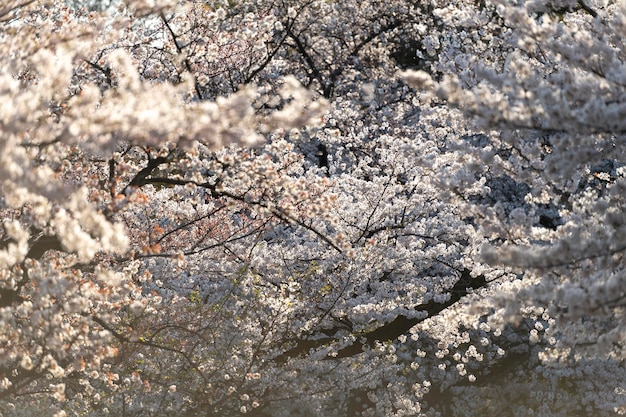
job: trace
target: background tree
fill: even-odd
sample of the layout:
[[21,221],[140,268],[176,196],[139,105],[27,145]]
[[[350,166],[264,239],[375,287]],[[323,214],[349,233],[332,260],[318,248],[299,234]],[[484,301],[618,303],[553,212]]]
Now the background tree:
[[[293,1],[120,3],[99,13],[53,3],[5,3],[0,10],[5,106],[1,107],[4,244],[2,253],[0,411],[7,416],[54,410],[60,415],[348,415],[594,415],[611,415],[622,411],[620,180],[619,129],[622,10],[612,3],[407,2]],[[597,51],[591,60],[579,52]]]

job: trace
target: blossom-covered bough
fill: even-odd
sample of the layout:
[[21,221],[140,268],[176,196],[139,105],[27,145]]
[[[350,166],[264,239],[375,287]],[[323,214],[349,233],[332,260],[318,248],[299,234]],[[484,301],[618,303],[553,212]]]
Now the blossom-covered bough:
[[107,7],[77,2],[0,2],[0,159],[2,230],[0,241],[0,414],[10,416],[50,415],[217,416],[309,416],[613,415],[626,409],[623,362],[623,120],[624,10],[618,1],[512,2],[264,0],[260,1],[111,2]]

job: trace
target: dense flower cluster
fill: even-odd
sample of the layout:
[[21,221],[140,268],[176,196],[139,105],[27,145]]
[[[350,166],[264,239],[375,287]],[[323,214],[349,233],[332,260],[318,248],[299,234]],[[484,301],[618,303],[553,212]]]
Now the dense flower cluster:
[[612,415],[626,413],[624,350],[625,245],[624,90],[626,10],[621,2],[607,0],[549,1],[330,1],[326,0],[190,1],[3,1],[0,9],[0,415],[113,416],[337,416]]

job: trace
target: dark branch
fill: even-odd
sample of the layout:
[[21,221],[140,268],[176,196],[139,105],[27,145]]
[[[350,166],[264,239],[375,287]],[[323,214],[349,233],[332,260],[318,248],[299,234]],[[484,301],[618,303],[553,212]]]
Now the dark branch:
[[[393,340],[408,332],[411,328],[429,318],[435,316],[456,303],[465,296],[474,290],[485,287],[488,283],[484,275],[472,278],[470,269],[464,269],[455,285],[446,292],[450,295],[449,300],[443,303],[438,303],[432,300],[427,303],[417,307],[414,311],[425,312],[425,316],[411,318],[400,315],[393,320],[369,332],[362,334],[360,339],[365,343],[358,341],[338,351],[336,356],[328,359],[351,357],[363,352],[367,348],[373,347],[377,341]],[[275,358],[279,362],[284,362],[288,359],[305,354],[311,349],[319,348],[336,340],[332,337],[323,337],[325,338],[300,340],[294,347]],[[323,330],[325,334],[336,334],[340,329]]]
[[332,94],[333,86],[329,85],[325,82],[323,77],[317,66],[308,52],[306,46],[302,42],[298,36],[289,28],[287,31],[288,36],[295,42],[296,48],[303,58],[310,70],[312,75],[320,84],[324,97],[329,98]]
[[158,157],[156,158],[150,158],[146,167],[139,171],[127,186],[126,186],[124,192],[129,187],[135,186],[136,187],[140,187],[148,183],[149,183],[148,178],[151,174],[158,166],[167,162],[167,157]]
[[578,0],[578,3],[581,8],[590,15],[595,18],[599,17],[598,16],[597,12],[587,5],[584,1],[585,0]]
[[[172,38],[174,44],[178,53],[181,54],[183,53],[182,48],[178,41],[178,37],[162,12],[160,16],[165,27],[169,33]],[[197,78],[192,70],[192,68],[189,60],[186,56],[183,60],[186,69],[194,78],[194,88],[198,97],[198,101],[203,99],[203,95],[200,89]]]

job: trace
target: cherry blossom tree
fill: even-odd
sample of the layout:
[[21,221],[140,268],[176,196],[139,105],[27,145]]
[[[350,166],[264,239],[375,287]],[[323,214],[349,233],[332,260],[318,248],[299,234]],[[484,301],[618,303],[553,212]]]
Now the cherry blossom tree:
[[620,153],[624,12],[620,2],[408,1],[377,2],[277,0],[216,2],[114,2],[98,5],[78,2],[10,1],[0,4],[2,189],[0,312],[0,414],[10,416],[45,415],[226,416],[245,414],[260,416],[612,415],[625,412],[622,320],[622,157]]
[[[463,191],[463,181],[453,193],[469,203],[466,209],[473,211],[490,242],[482,248],[483,259],[492,264],[511,265],[522,274],[525,283],[508,296],[498,295],[496,304],[505,308],[504,317],[515,322],[521,308],[542,306],[549,325],[546,334],[551,347],[538,353],[537,360],[542,369],[549,368],[537,382],[547,379],[559,394],[583,382],[585,371],[589,376],[584,389],[620,414],[624,412],[620,384],[606,382],[612,370],[622,370],[623,343],[621,311],[623,302],[621,278],[622,241],[620,181],[622,169],[620,113],[622,109],[620,71],[623,64],[623,41],[616,38],[623,25],[623,5],[618,2],[572,2],[521,3],[497,2],[496,9],[502,19],[510,52],[495,66],[474,60],[468,73],[448,73],[440,83],[426,72],[407,72],[407,80],[414,86],[434,92],[434,101],[442,99],[470,116],[479,128],[490,132],[478,142],[477,161],[487,162],[482,169],[491,193],[516,189],[517,197],[487,209]],[[579,413],[596,412],[602,406],[599,401],[583,407]],[[554,414],[564,406],[544,407],[546,414]],[[531,333],[531,342],[537,342],[537,333]],[[445,15],[449,19],[456,19],[453,12]],[[475,182],[469,175],[464,181]]]

